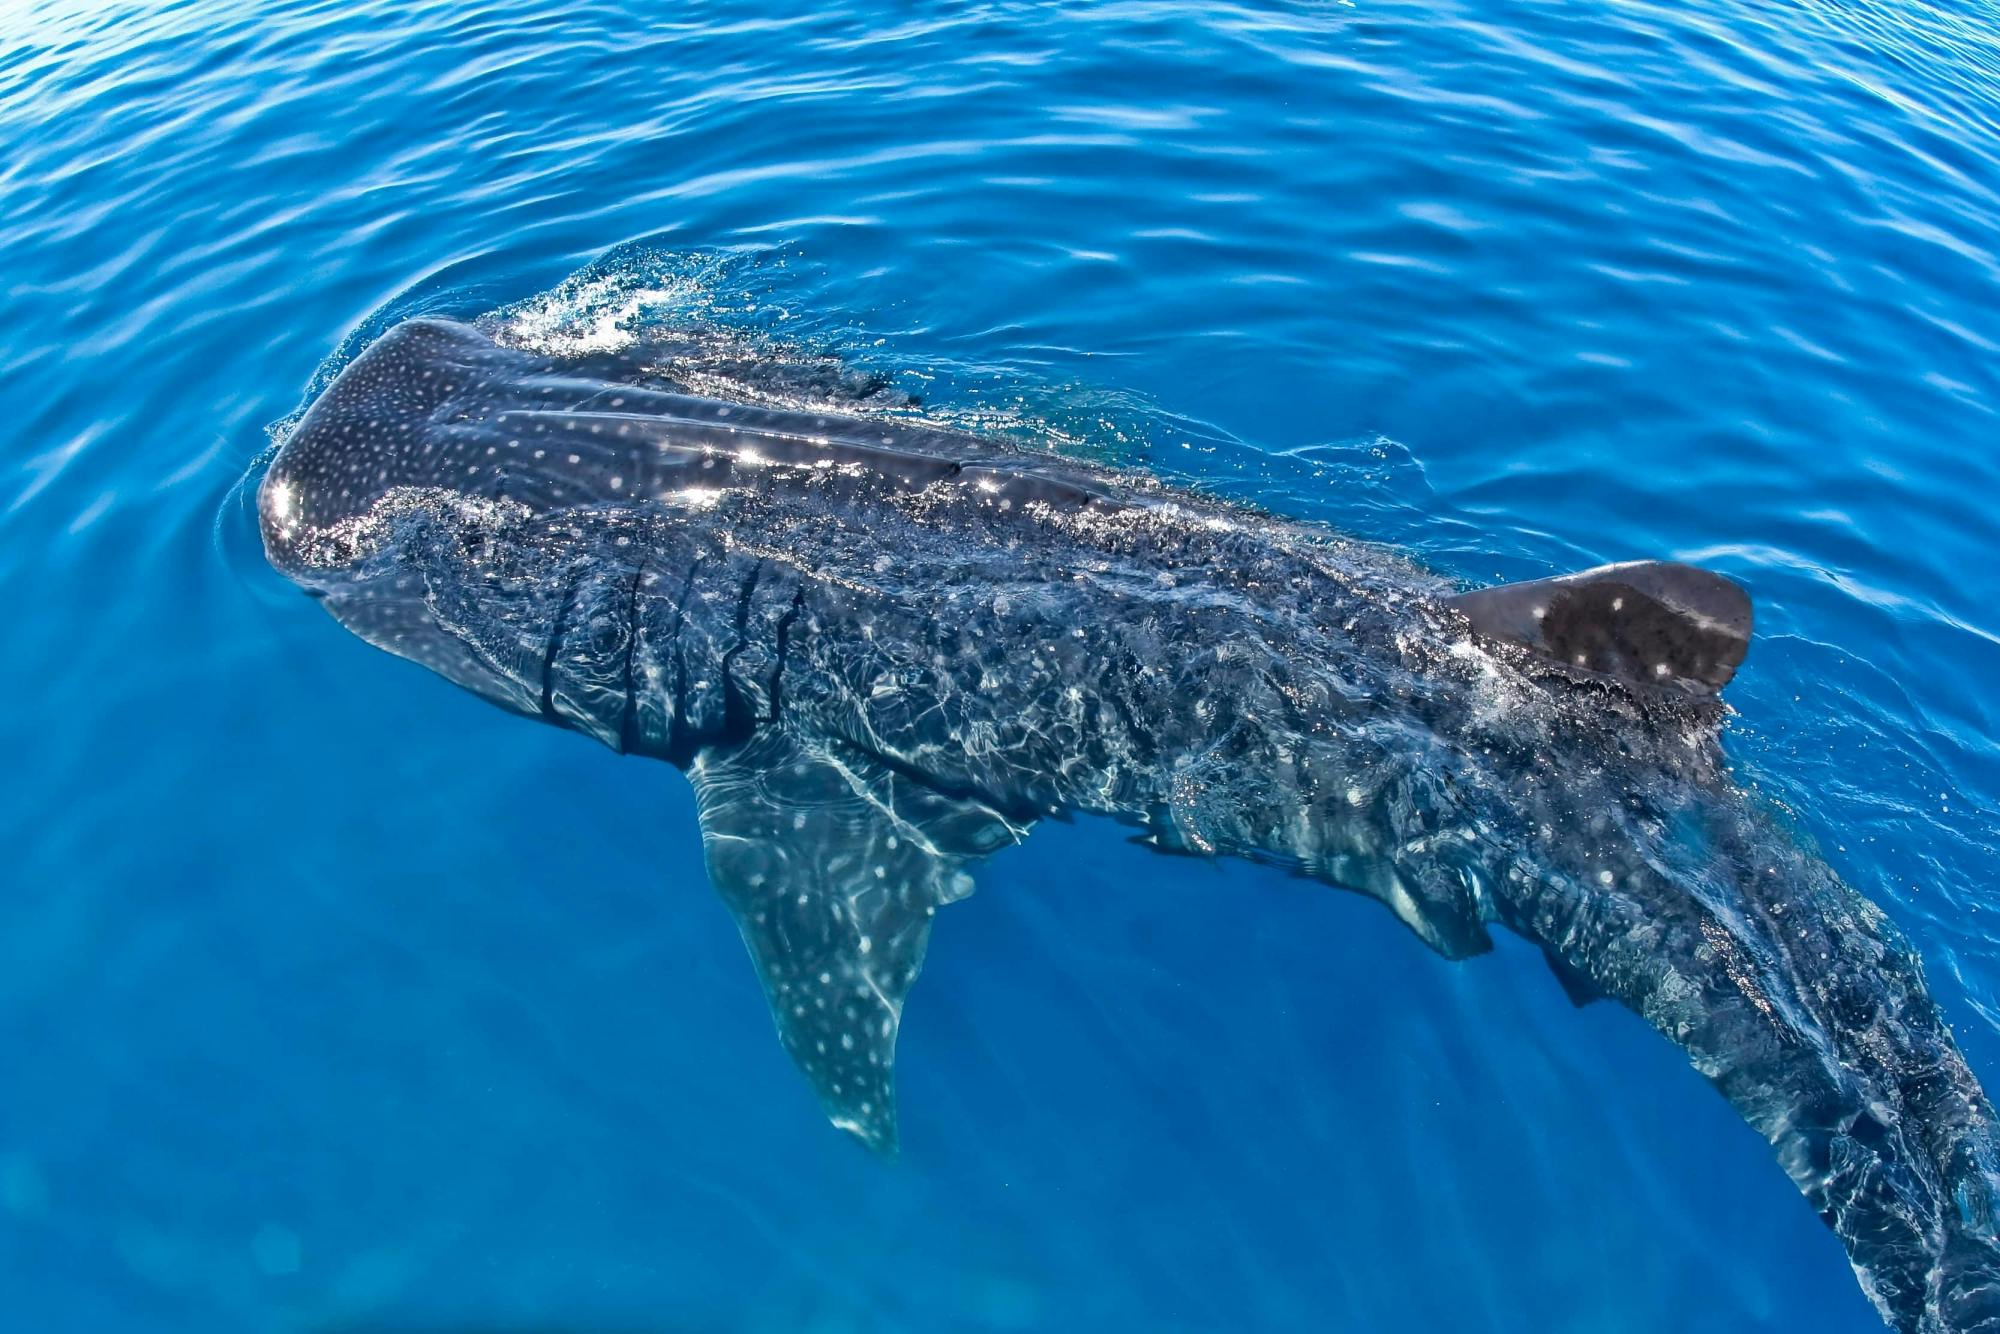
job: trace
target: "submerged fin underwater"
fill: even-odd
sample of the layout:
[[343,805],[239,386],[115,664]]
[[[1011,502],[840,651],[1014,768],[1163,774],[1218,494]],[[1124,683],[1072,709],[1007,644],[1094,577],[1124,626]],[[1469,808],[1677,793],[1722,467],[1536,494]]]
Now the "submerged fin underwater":
[[0,1330],[167,1334],[458,1330],[737,1334],[2000,1334],[2000,527],[2000,16],[1993,0],[1226,0],[833,0],[0,3],[0,847]]

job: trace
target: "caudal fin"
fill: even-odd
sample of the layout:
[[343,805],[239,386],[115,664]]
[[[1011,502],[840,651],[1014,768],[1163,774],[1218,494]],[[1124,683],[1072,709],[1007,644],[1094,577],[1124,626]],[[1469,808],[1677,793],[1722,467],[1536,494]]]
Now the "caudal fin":
[[1911,949],[1881,911],[1746,803],[1711,808],[1686,859],[1633,859],[1603,884],[1581,867],[1508,905],[1503,919],[1593,989],[1624,1003],[1683,1048],[1745,1119],[1769,1140],[1783,1168],[1844,1244],[1863,1287],[1888,1322],[1903,1334],[2000,1334],[2000,1141],[1992,1106],[1954,1043]]

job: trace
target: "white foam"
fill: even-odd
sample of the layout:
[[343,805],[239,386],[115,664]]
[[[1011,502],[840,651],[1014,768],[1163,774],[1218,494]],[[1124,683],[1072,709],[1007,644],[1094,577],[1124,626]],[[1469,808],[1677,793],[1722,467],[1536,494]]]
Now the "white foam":
[[635,344],[644,329],[672,316],[685,316],[709,304],[709,282],[713,266],[683,258],[661,262],[636,263],[607,271],[576,275],[548,291],[503,310],[495,335],[500,342],[543,354],[569,356],[622,350]]

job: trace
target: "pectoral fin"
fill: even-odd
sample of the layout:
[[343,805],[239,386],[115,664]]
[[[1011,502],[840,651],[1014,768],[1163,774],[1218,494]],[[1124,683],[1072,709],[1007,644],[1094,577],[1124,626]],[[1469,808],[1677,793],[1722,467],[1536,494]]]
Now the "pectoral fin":
[[1017,841],[1027,832],[981,802],[943,795],[862,755],[773,731],[736,750],[700,754],[688,772],[696,789],[709,874],[735,918],[755,963],[784,1046],[813,1085],[832,1122],[880,1151],[892,1152],[896,1142],[894,1048],[905,995],[921,967],[933,912],[973,888],[965,867],[988,852]]

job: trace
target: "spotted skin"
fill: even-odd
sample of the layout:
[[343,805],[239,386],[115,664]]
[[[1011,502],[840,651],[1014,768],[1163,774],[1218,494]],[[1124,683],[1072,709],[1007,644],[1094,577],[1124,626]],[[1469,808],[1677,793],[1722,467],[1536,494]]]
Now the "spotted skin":
[[460,323],[419,319],[385,333],[324,390],[283,443],[259,489],[268,558],[356,633],[512,710],[678,766],[695,785],[711,877],[741,927],[782,1039],[835,1123],[882,1150],[895,1146],[894,1038],[937,909],[969,892],[973,867],[1048,816],[1107,815],[1163,851],[1247,857],[1375,898],[1445,957],[1479,954],[1496,923],[1540,945],[1573,998],[1612,997],[1674,1041],[1755,1128],[1839,1237],[1883,1316],[1902,1331],[2000,1330],[1993,1112],[1924,987],[1916,956],[1885,918],[1730,781],[1717,742],[1719,689],[1749,645],[1749,602],[1732,583],[1682,566],[1648,562],[1463,594],[1392,554],[1305,525],[914,420],[778,409],[669,392],[639,364],[530,356]]

